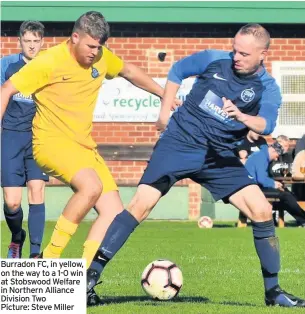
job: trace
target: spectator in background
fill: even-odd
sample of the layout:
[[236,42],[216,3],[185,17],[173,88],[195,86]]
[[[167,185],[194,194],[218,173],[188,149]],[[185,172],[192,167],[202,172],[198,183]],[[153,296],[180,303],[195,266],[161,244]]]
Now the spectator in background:
[[274,160],[270,163],[269,168],[269,172],[270,176],[275,178],[278,177],[291,176],[291,167],[293,160],[292,151],[289,151],[290,143],[290,138],[284,135],[280,135],[276,138],[276,142],[277,142],[282,146],[284,153],[276,160]]
[[[305,133],[302,138],[297,141],[295,149],[295,156],[292,167],[292,176],[294,180],[304,180],[305,178],[305,173],[301,172],[301,168],[305,166]],[[298,201],[305,201],[305,184],[292,184],[292,191],[295,195]]]
[[277,209],[281,209],[285,210],[296,219],[299,226],[305,227],[305,213],[303,209],[299,206],[295,197],[289,190],[285,188],[281,182],[276,181],[268,175],[268,167],[270,162],[278,160],[285,152],[283,147],[280,143],[276,141],[272,145],[268,146],[263,146],[260,151],[256,152],[250,156],[247,160],[245,164],[246,169],[248,170],[249,174],[256,182],[260,187],[266,196],[266,197],[270,196],[279,198],[280,201],[277,206]]
[[236,149],[238,157],[239,157],[243,164],[245,164],[247,158],[253,153],[260,150],[263,145],[267,145],[267,143],[264,137],[259,134],[254,132],[255,131],[250,130],[247,134],[247,135],[242,142]]
[[[3,189],[3,208],[6,221],[11,233],[11,241],[7,255],[7,258],[21,258],[23,245],[26,237],[26,231],[22,228],[23,218],[23,210],[21,204],[23,187],[27,186],[28,201],[29,207],[28,222],[28,226],[30,245],[30,258],[36,257],[39,254],[44,232],[45,222],[45,205],[44,201],[45,187],[45,182],[48,181],[48,177],[39,167],[33,158],[32,143],[32,121],[36,112],[36,106],[31,95],[24,96],[21,92],[9,98],[8,107],[6,112],[1,122],[1,142],[2,146],[1,155],[1,186]],[[9,55],[0,59],[1,71],[1,85],[12,76],[29,63],[38,55],[43,45],[44,29],[44,25],[38,21],[24,21],[21,25],[19,31],[19,43],[21,50],[20,54]],[[31,80],[28,76],[25,80]]]

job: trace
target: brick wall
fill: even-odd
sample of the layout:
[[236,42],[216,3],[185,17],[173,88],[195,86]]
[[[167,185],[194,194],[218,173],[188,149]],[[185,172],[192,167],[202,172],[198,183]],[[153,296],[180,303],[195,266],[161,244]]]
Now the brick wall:
[[[133,63],[143,68],[153,77],[165,77],[172,63],[177,60],[185,56],[204,49],[216,49],[231,50],[231,38],[184,38],[178,37],[174,38],[156,37],[112,37],[108,42],[108,46],[125,61]],[[155,128],[153,123],[94,123],[93,136],[98,143],[153,144],[158,137],[158,133]],[[267,59],[265,63],[268,71],[272,73],[271,68],[272,61],[305,61],[305,38],[276,38],[271,41],[271,45]],[[136,184],[146,166],[146,162],[132,161],[109,161],[108,164],[118,184]],[[200,215],[201,190],[199,186],[189,180],[183,180],[180,184],[189,185],[189,214],[190,218],[195,219]],[[1,38],[1,56],[19,52],[17,38],[6,36]],[[63,41],[66,37],[45,37],[45,49]],[[157,60],[157,54],[162,51],[168,53],[164,63]],[[52,183],[58,183],[53,178]]]

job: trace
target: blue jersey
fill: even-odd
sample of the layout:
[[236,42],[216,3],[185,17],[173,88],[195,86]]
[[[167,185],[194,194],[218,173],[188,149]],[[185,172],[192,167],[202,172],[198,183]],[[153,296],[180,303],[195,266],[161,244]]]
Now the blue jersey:
[[271,178],[269,177],[268,168],[270,162],[269,155],[268,147],[267,145],[263,145],[260,151],[258,151],[250,155],[247,160],[245,164],[245,167],[248,171],[250,175],[255,181],[256,183],[262,187],[267,188],[275,188],[275,181]]
[[[3,117],[2,124],[3,129],[25,132],[32,130],[32,121],[36,112],[36,107],[33,100],[31,96],[25,96],[20,93],[17,93],[11,97],[8,104],[7,109]],[[7,69],[5,73],[5,81],[9,79],[13,74],[17,72],[27,63],[22,59],[14,63],[9,64]]]
[[211,50],[206,50],[185,58],[175,63],[171,69],[168,76],[168,80],[181,85],[182,80],[191,76],[198,76],[191,90],[183,104],[172,116],[164,135],[167,134],[186,142],[197,144],[207,147],[211,147],[217,151],[229,149],[234,149],[236,145],[247,133],[248,129],[244,124],[229,117],[226,112],[222,109],[223,105],[222,96],[230,100],[238,107],[241,112],[253,116],[258,115],[266,119],[266,127],[263,134],[270,134],[273,130],[275,126],[278,114],[278,110],[281,103],[281,97],[279,88],[273,79],[264,68],[259,73],[249,76],[242,77],[235,74],[232,68],[233,60],[233,53],[223,51]]
[[23,55],[21,53],[19,54],[14,54],[6,56],[0,59],[1,75],[1,87],[5,82],[6,81],[5,74],[8,67],[11,63],[14,63],[21,60]]

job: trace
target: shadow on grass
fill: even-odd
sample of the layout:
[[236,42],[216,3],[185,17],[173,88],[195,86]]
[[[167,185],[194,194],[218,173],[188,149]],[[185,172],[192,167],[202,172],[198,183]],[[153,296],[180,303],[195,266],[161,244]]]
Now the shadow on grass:
[[147,296],[137,296],[111,297],[112,296],[103,298],[103,301],[107,304],[112,304],[110,303],[117,304],[131,302],[141,302],[145,304],[146,305],[151,305],[155,306],[164,305],[164,303],[183,303],[187,302],[194,303],[206,303],[210,302],[208,298],[202,297],[177,297],[172,300],[168,301],[162,301],[154,300]]
[[258,305],[249,303],[235,302],[225,301],[223,302],[216,302],[214,303],[213,301],[213,304],[227,305],[232,306],[242,306],[257,307],[257,306]]
[[[285,228],[298,228],[303,229],[294,221],[287,221],[289,222],[285,222]],[[213,228],[228,228],[232,227],[237,228],[237,223],[233,224],[235,225],[226,225],[228,224],[216,225],[214,223]],[[252,227],[252,225],[250,221],[247,222],[247,227]],[[278,227],[277,223],[275,226],[276,227]]]
[[163,306],[166,302],[167,304],[174,303],[206,303],[218,305],[235,306],[239,306],[258,307],[256,306],[258,305],[244,302],[232,302],[228,301],[218,302],[211,302],[208,298],[204,297],[177,297],[172,300],[168,301],[162,301],[154,300],[147,296],[119,296],[117,297],[112,296],[103,298],[104,303],[109,305],[111,304],[118,304],[132,302],[141,302],[143,306],[144,305],[159,306]]
[[236,228],[236,225],[234,223],[230,224],[218,223],[214,223],[213,225],[213,229],[218,228]]

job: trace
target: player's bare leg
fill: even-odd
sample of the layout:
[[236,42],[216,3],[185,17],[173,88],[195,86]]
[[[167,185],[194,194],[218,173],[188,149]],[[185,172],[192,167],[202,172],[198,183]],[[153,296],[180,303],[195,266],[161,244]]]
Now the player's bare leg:
[[135,217],[138,222],[141,222],[147,218],[150,213],[161,197],[162,196],[160,191],[153,187],[148,185],[140,184],[136,192],[131,201],[127,207],[127,209],[132,216]]
[[43,252],[43,258],[59,258],[63,250],[68,243],[71,237],[75,232],[79,224],[92,207],[95,205],[102,192],[102,184],[96,172],[92,169],[82,169],[72,178],[71,183],[74,193],[68,202],[56,224],[55,229],[52,235],[51,240]]
[[[127,209],[122,211],[119,206],[119,202],[115,200],[117,208],[120,212],[114,219],[111,224],[106,233],[105,238],[97,251],[91,264],[87,272],[87,306],[94,306],[104,304],[94,291],[94,287],[99,279],[101,273],[108,262],[123,245],[138,224],[146,218],[162,196],[159,190],[147,185],[139,185],[137,190]],[[111,253],[107,248],[108,247],[114,240],[115,246]],[[118,231],[113,234],[114,229]],[[106,208],[109,208],[106,203]],[[102,210],[105,205],[102,205]]]
[[229,201],[251,219],[253,230],[254,241],[257,253],[260,260],[265,289],[265,301],[266,305],[277,305],[285,307],[305,307],[305,301],[286,292],[281,289],[278,282],[278,273],[280,270],[280,264],[279,243],[278,239],[275,235],[275,229],[272,217],[272,208],[259,187],[255,185],[249,185],[234,194],[229,199]]
[[7,258],[22,258],[22,249],[26,236],[26,232],[22,229],[23,213],[21,206],[22,194],[22,187],[3,187],[4,205],[4,213],[7,224],[11,232],[11,242],[8,249]]

